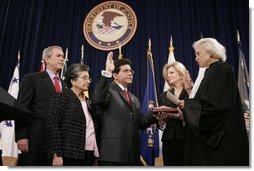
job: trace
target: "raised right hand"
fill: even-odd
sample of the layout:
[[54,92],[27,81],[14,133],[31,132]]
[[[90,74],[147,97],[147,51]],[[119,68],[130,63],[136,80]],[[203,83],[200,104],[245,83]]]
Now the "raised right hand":
[[188,71],[186,71],[184,77],[183,76],[184,86],[186,90],[191,90],[193,85],[193,82]]
[[114,70],[115,69],[113,57],[113,52],[109,52],[107,56],[106,67],[105,71],[112,73]]

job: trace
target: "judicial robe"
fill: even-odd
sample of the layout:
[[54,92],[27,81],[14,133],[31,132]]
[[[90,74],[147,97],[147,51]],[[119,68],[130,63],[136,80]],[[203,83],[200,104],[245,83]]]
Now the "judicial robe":
[[207,70],[194,98],[185,101],[185,112],[186,124],[188,128],[186,139],[185,154],[184,165],[191,166],[249,166],[249,145],[242,109],[242,105],[237,85],[232,68],[229,64],[218,61],[211,64]]

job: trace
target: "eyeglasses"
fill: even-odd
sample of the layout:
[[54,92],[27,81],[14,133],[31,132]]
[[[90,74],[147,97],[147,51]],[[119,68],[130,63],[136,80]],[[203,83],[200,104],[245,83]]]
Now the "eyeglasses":
[[130,73],[134,74],[134,70],[130,69],[123,69],[125,70],[120,70],[125,73],[132,72]]
[[92,82],[92,79],[91,78],[87,76],[82,76],[84,77],[77,77],[82,79],[83,79],[83,80]]

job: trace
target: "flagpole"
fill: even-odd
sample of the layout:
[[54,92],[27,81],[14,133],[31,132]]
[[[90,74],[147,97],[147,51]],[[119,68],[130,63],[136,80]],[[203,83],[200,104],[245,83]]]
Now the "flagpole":
[[[150,37],[148,43],[147,58],[147,82],[149,79],[149,61],[151,57],[152,53],[151,52],[151,41]],[[150,89],[149,84],[147,84],[147,89]],[[147,95],[147,100],[145,101],[148,101],[149,97],[149,95]]]
[[[84,46],[82,43],[81,50],[81,55],[80,64],[84,64]],[[88,90],[84,92],[84,95],[89,98],[89,94]]]
[[[173,41],[172,34],[170,38],[170,42],[169,51],[168,60],[167,64],[168,64],[172,63],[176,61],[174,55],[174,50]],[[168,90],[170,88],[167,82],[165,81],[163,90],[164,92]]]
[[[171,34],[170,39],[170,44],[169,48],[168,59],[167,64],[168,64],[172,63],[176,61],[174,56],[174,52],[173,39]],[[170,87],[169,86],[166,80],[165,79],[164,85],[163,92],[168,91]],[[160,140],[159,144],[160,146],[159,151],[161,157],[162,155],[162,143]],[[163,131],[159,130],[159,139],[163,138],[162,137],[162,132]]]
[[[141,147],[142,145],[140,158],[142,162],[145,166],[149,165],[150,166],[155,164],[155,158],[159,156],[159,146],[158,148],[159,143],[158,130],[156,127],[156,125],[152,125],[145,130],[142,130],[140,135],[142,140],[141,145]],[[151,47],[151,41],[150,37],[148,42],[147,57],[147,74],[146,89],[145,94],[143,99],[141,111],[144,113],[148,113],[149,110],[151,110],[152,106],[158,106],[157,94],[155,80],[154,64],[153,61]]]

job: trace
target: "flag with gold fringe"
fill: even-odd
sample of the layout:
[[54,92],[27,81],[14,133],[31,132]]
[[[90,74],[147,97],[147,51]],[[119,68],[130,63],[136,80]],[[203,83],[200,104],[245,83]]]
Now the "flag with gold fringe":
[[[155,162],[155,157],[156,159],[159,155],[159,141],[158,130],[155,125],[153,125],[144,130],[140,130],[140,154],[141,162],[142,162],[144,166],[154,166]],[[151,50],[151,42],[149,38],[149,46],[147,54],[147,81],[145,94],[143,100],[141,111],[144,115],[148,114],[149,110],[153,108],[154,107],[158,106],[157,94],[157,90],[155,80],[155,76],[153,60]]]
[[237,37],[238,45],[239,57],[238,76],[238,86],[241,99],[243,107],[243,111],[245,120],[245,124],[247,132],[249,133],[250,123],[250,116],[249,95],[249,84],[250,86],[249,74],[248,72],[246,63],[240,39],[240,35],[238,31],[237,32]]
[[240,38],[239,36],[238,43],[239,58],[238,73],[238,86],[242,102],[243,103],[249,103],[249,83],[250,85],[249,74],[247,68],[245,59],[241,43]]

